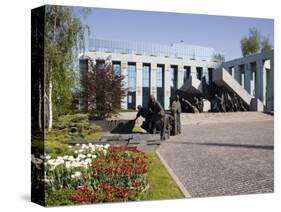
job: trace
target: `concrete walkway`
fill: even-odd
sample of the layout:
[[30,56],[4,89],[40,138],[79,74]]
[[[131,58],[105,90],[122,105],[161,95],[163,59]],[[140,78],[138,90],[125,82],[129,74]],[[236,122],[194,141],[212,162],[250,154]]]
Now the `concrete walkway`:
[[[246,113],[240,113],[240,119],[239,114],[235,114],[235,120],[230,116],[229,122],[227,117],[215,120],[215,117],[207,117],[212,120],[208,124],[205,120],[204,124],[186,124],[182,126],[182,135],[172,137],[158,148],[159,153],[192,197],[198,197],[258,193],[273,192],[274,174],[274,141],[273,117],[268,115],[263,115],[257,114],[258,118],[246,121],[247,118]],[[184,123],[188,123],[188,120],[183,120]],[[250,114],[254,117],[256,115]]]

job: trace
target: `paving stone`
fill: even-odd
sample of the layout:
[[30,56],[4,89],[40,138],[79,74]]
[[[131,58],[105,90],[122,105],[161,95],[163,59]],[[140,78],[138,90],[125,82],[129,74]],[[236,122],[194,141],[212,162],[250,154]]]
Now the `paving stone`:
[[213,123],[201,125],[186,125],[182,126],[182,135],[171,137],[171,139],[161,144],[158,150],[161,155],[174,172],[193,198],[194,197],[246,194],[257,193],[273,192],[274,188],[274,128],[273,118],[269,119],[249,122],[217,123]]

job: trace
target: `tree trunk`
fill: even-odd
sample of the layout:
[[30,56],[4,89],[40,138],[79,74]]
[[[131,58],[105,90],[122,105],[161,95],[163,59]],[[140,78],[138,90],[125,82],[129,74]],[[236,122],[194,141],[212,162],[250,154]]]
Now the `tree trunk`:
[[[53,118],[52,103],[52,87],[53,85],[51,77],[50,77],[49,81],[48,90],[48,123],[47,121],[48,125],[48,131],[51,131],[53,123]],[[50,68],[50,76],[52,73],[52,65]]]
[[[52,62],[50,62],[49,76],[48,87],[48,119],[47,124],[48,122],[48,131],[51,131],[53,123],[53,118],[52,101],[52,85],[53,87],[52,77],[53,71]],[[57,16],[54,17],[53,34],[53,41],[55,44],[56,32],[56,28]],[[52,57],[51,60],[53,59]]]

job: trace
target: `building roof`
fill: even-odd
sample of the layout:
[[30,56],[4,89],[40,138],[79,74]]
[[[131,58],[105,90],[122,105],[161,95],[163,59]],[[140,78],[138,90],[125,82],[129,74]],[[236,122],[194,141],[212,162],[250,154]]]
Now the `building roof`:
[[170,44],[169,45],[152,43],[137,42],[129,41],[115,41],[111,40],[93,39],[90,45],[90,51],[114,52],[115,53],[139,54],[146,55],[164,56],[173,57],[187,57],[207,59],[212,58],[213,54],[217,52],[212,48],[193,45],[187,44],[183,42]]

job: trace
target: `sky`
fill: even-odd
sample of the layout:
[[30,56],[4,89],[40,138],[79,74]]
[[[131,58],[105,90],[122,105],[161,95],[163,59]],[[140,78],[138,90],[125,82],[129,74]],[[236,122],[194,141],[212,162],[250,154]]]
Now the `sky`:
[[254,27],[260,30],[262,35],[268,37],[272,45],[274,40],[274,23],[273,19],[250,18],[239,17],[219,16],[201,15],[177,13],[139,11],[133,10],[125,10],[109,9],[95,8],[90,11],[85,20],[77,8],[74,13],[82,18],[80,19],[91,28],[91,38],[122,41],[122,40],[131,41],[138,41],[150,43],[169,44],[183,41],[188,44],[210,47],[214,48],[216,51],[221,52],[225,55],[226,60],[237,58],[242,56],[240,46],[240,41],[242,37],[248,35],[249,28]]

